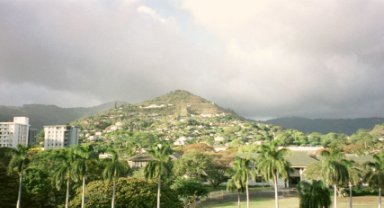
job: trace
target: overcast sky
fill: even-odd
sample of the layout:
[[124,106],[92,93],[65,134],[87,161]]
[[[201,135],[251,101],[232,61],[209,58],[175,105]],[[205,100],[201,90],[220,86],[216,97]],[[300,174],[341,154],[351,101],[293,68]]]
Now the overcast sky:
[[384,116],[384,1],[378,0],[166,0],[0,0],[0,105],[18,105],[34,103],[53,104],[64,107],[90,106],[116,100],[134,103],[163,94],[176,89],[183,89],[213,101],[224,107],[233,109],[241,115],[252,118],[265,118],[285,116],[304,116],[312,118],[346,118]]

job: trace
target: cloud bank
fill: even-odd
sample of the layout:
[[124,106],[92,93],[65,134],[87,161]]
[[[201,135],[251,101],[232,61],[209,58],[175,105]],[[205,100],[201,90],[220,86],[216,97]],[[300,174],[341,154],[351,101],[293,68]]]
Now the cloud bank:
[[211,0],[155,1],[92,0],[76,1],[59,0],[55,1],[32,1],[0,1],[0,82],[0,104],[17,105],[28,103],[45,103],[63,106],[85,106],[113,100],[136,102],[177,89],[184,89],[212,100],[221,105],[232,109],[244,116],[257,118],[295,115],[311,117],[357,117],[384,116],[381,109],[384,104],[384,78],[384,29],[381,22],[384,17],[384,2],[377,0],[352,0],[347,2],[339,0],[305,1],[293,0],[288,3],[282,0],[256,1]]

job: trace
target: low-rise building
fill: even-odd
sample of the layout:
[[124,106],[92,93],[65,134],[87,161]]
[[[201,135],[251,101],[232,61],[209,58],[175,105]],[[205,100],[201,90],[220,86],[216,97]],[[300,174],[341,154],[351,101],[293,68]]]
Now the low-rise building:
[[49,126],[44,126],[44,150],[59,148],[70,147],[68,146],[77,145],[79,142],[79,128],[75,126],[65,125],[51,125]]
[[23,146],[28,146],[28,138],[30,125],[29,124],[29,118],[25,117],[14,117],[12,122],[0,122],[0,147],[11,147],[16,148],[18,144],[25,145]]

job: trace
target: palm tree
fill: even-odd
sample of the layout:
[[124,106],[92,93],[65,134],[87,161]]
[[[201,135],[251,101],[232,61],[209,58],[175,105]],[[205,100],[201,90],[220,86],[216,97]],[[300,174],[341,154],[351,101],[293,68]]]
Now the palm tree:
[[348,182],[349,192],[349,207],[351,208],[353,207],[352,192],[352,187],[360,182],[361,178],[361,173],[364,171],[352,160],[343,160],[347,168],[349,176]]
[[267,180],[273,180],[274,184],[275,198],[275,208],[279,208],[278,197],[278,176],[285,178],[287,178],[290,170],[290,164],[285,158],[285,154],[286,156],[288,150],[284,148],[279,148],[275,142],[272,142],[268,144],[263,144],[258,151],[258,155],[257,160],[258,164],[257,165],[258,172]]
[[12,151],[13,155],[9,163],[8,168],[8,172],[11,173],[15,172],[19,174],[19,178],[18,199],[17,200],[16,208],[20,208],[21,206],[22,187],[23,175],[24,172],[26,168],[28,161],[28,149],[25,147],[19,144],[16,149]]
[[228,180],[227,185],[227,190],[234,191],[238,192],[237,193],[238,203],[238,208],[240,208],[240,193],[245,191],[245,181],[241,180],[241,177],[238,177],[241,175],[237,175],[235,174]]
[[298,184],[297,188],[299,193],[300,199],[300,208],[329,208],[331,204],[331,201],[330,192],[327,186],[321,181],[313,180],[312,183],[311,183],[307,181],[302,181]]
[[328,185],[333,186],[334,192],[334,208],[337,208],[337,186],[340,185],[347,183],[349,179],[349,173],[346,160],[344,158],[344,154],[337,150],[333,150],[329,151],[324,149],[321,153],[321,168],[320,172],[322,180]]
[[111,208],[115,208],[115,204],[116,184],[116,180],[120,177],[128,173],[129,168],[128,168],[127,164],[119,160],[118,154],[113,150],[111,150],[107,151],[111,154],[111,158],[108,162],[103,172],[103,177],[109,181],[107,182],[113,182],[112,198],[111,203]]
[[74,151],[75,151],[76,157],[73,168],[74,168],[74,173],[76,174],[77,178],[78,179],[82,180],[82,197],[81,208],[84,208],[85,198],[85,187],[87,175],[89,173],[90,167],[90,163],[98,159],[97,155],[94,151],[92,147],[93,146],[88,145],[86,146],[77,146]]
[[384,153],[381,153],[373,155],[373,162],[370,162],[366,163],[367,172],[364,179],[371,185],[369,186],[377,187],[379,191],[378,200],[378,207],[381,208],[381,198],[382,190],[384,187]]
[[58,166],[54,170],[54,180],[56,184],[56,189],[60,190],[64,182],[66,182],[66,191],[65,208],[69,208],[70,185],[71,181],[72,180],[76,179],[75,176],[74,164],[76,160],[76,157],[75,150],[72,146],[71,148],[62,149],[57,152],[54,153],[56,153],[55,157],[59,162]]
[[144,172],[146,179],[150,178],[152,179],[157,178],[158,180],[157,202],[157,208],[160,208],[160,201],[161,181],[161,177],[165,177],[169,176],[172,170],[172,162],[170,156],[172,152],[172,150],[168,144],[160,144],[153,147],[152,148],[149,152],[153,158],[145,167]]
[[233,168],[234,174],[233,174],[231,179],[231,183],[234,183],[235,187],[239,190],[241,190],[245,187],[246,195],[246,200],[247,208],[251,207],[250,206],[249,193],[249,177],[251,177],[256,178],[256,174],[254,162],[250,158],[246,158],[236,157],[233,163]]

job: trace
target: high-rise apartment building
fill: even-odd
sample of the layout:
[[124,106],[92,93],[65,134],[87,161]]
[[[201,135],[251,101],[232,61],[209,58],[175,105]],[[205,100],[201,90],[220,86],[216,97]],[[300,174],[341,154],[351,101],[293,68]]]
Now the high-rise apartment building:
[[16,148],[18,144],[25,145],[23,146],[28,146],[28,138],[30,125],[29,124],[29,118],[25,117],[14,117],[12,122],[0,122],[0,147],[11,147]]
[[37,137],[38,131],[36,128],[31,128],[29,129],[28,144],[29,146],[33,146],[37,144],[37,139],[36,141]]
[[68,147],[72,145],[77,145],[79,140],[79,128],[74,126],[66,125],[51,125],[49,126],[44,126],[44,134],[45,132],[44,141],[44,150]]

